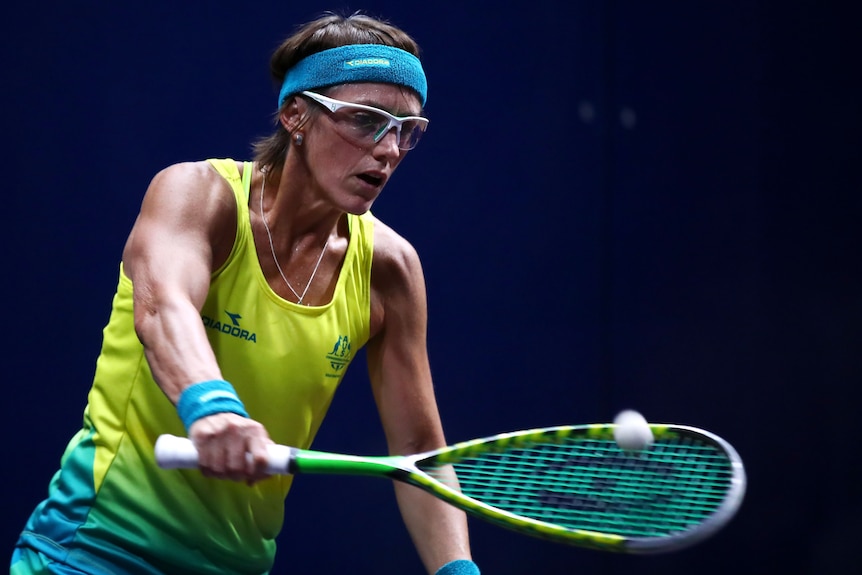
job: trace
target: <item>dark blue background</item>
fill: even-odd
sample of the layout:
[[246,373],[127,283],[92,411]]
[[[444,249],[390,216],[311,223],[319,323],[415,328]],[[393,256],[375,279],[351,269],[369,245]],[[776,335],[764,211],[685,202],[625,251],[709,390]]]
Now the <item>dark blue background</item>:
[[[250,141],[269,132],[276,97],[267,72],[269,53],[297,25],[327,9],[364,11],[389,18],[419,40],[429,81],[429,132],[375,206],[375,212],[414,243],[424,260],[429,292],[431,360],[448,437],[454,441],[532,426],[609,421],[620,408],[635,407],[653,421],[691,424],[715,431],[735,444],[748,465],[750,491],[738,517],[716,537],[689,550],[660,557],[623,557],[553,545],[472,521],[473,552],[487,575],[527,573],[744,573],[827,574],[855,572],[860,523],[860,433],[854,389],[862,375],[862,275],[860,271],[860,113],[858,20],[839,2],[534,1],[489,3],[376,1],[328,4],[259,1],[243,3],[152,0],[140,3],[84,2],[21,3],[4,9],[2,42],[3,144],[6,166],[4,224],[4,456],[2,541],[8,553],[31,508],[42,498],[67,440],[78,429],[115,282],[122,245],[151,175],[169,163],[219,156],[248,158]],[[402,525],[387,482],[373,479],[299,478],[288,500],[278,573],[421,573],[421,568]],[[382,454],[384,443],[361,364],[352,368],[315,447]]]

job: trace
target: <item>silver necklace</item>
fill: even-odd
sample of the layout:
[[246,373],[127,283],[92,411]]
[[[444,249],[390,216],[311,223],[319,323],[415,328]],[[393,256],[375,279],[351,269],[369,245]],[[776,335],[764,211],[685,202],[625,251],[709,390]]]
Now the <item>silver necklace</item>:
[[268,238],[274,262],[284,282],[297,299],[297,303],[301,304],[318,270],[328,246],[329,236],[327,239],[315,265],[308,281],[301,295],[295,290],[287,279],[278,261],[275,250],[271,232],[264,214],[263,204],[267,175],[266,169],[262,167],[263,180],[260,195],[259,210]]

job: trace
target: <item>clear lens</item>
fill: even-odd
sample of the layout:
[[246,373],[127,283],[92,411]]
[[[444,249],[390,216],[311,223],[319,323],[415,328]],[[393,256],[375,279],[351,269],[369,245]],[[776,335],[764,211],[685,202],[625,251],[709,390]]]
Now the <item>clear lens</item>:
[[356,107],[344,106],[337,111],[330,114],[343,135],[359,143],[372,144],[381,141],[391,129],[395,129],[399,148],[405,150],[409,150],[416,146],[425,128],[425,123],[410,119],[404,120],[392,119],[379,113]]
[[427,127],[427,119],[419,117],[399,118],[384,111],[373,107],[336,100],[310,92],[303,93],[321,105],[328,110],[336,128],[342,136],[361,145],[372,145],[383,139],[390,130],[395,129],[399,149],[409,150],[415,147]]
[[389,119],[381,114],[367,110],[354,108],[346,106],[331,115],[343,129],[348,130],[357,138],[365,140],[369,139],[375,142],[379,140],[386,131],[390,123]]
[[399,145],[399,149],[410,150],[416,146],[424,133],[427,126],[427,122],[422,122],[415,120],[407,120],[401,125]]

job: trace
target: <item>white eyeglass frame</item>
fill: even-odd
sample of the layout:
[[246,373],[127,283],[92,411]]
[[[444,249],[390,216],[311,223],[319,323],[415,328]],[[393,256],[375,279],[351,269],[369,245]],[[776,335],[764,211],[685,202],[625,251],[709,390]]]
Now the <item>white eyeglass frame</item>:
[[391,129],[395,128],[396,132],[396,139],[399,149],[408,150],[414,148],[419,139],[409,148],[401,148],[401,128],[403,124],[409,121],[416,121],[424,134],[429,122],[427,118],[420,116],[412,116],[398,117],[384,110],[371,106],[339,100],[309,91],[302,91],[301,94],[308,97],[324,107],[331,112],[335,112],[344,107],[354,108],[373,112],[379,114],[388,120],[387,125],[373,136],[374,143],[380,142]]

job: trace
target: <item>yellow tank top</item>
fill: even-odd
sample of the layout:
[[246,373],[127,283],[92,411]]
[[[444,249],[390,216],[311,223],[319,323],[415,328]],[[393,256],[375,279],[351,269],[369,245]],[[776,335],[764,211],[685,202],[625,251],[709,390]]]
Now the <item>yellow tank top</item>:
[[[101,559],[117,565],[123,561],[137,563],[136,572],[147,572],[154,565],[168,572],[199,573],[265,573],[272,566],[275,550],[275,539],[282,526],[284,499],[290,487],[291,477],[272,477],[251,487],[241,483],[206,478],[196,470],[161,470],[154,464],[153,443],[160,433],[185,434],[177,412],[154,381],[133,327],[132,283],[122,270],[84,418],[84,427],[70,442],[47,499],[34,513],[25,536],[36,547],[72,564],[93,565]],[[227,261],[213,273],[209,293],[200,316],[225,378],[233,384],[251,417],[264,424],[274,442],[309,448],[352,357],[369,340],[370,280],[373,245],[373,218],[348,215],[349,243],[332,300],[324,306],[302,306],[284,300],[271,290],[260,268],[250,226],[248,203],[252,165],[245,162],[242,177],[234,160],[209,160],[234,191],[237,208],[237,237]]]
[[238,216],[237,240],[227,261],[215,272],[207,300],[202,310],[202,320],[225,378],[235,386],[251,417],[265,424],[274,441],[303,448],[310,445],[353,354],[368,341],[370,316],[370,280],[373,244],[373,224],[370,216],[348,216],[350,235],[349,245],[331,302],[323,306],[305,306],[286,301],[273,292],[260,269],[251,230],[248,206],[249,188],[252,170],[251,163],[245,164],[241,181],[235,162],[230,160],[211,160],[212,165],[231,184],[237,200]]

